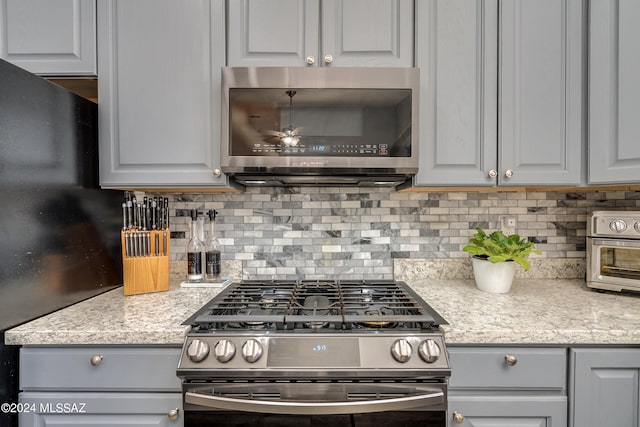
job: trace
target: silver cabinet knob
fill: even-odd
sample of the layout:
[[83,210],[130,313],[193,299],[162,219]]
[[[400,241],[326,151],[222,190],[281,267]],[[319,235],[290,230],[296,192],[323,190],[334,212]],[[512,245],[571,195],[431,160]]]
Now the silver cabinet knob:
[[497,171],[494,169],[493,169],[488,172],[488,176],[491,178],[495,178],[497,175]]
[[328,64],[332,63],[334,59],[332,55],[330,54],[326,54],[324,57],[324,61],[327,65]]
[[217,168],[213,170],[213,174],[215,177],[219,177],[223,174],[222,173],[221,169]]
[[453,412],[453,416],[452,418],[454,423],[457,424],[461,424],[463,423],[465,418],[462,414],[457,412]]
[[405,363],[409,361],[412,355],[412,349],[411,345],[407,340],[403,339],[398,339],[392,344],[391,351],[393,358],[397,361],[401,363]]
[[508,169],[505,173],[506,174],[504,174],[506,178],[511,178],[515,175],[514,174],[513,170]]
[[170,410],[167,415],[168,419],[174,421],[178,419],[179,415],[179,409],[177,408]]
[[93,355],[90,360],[91,365],[94,366],[98,366],[102,362],[103,356],[101,355]]
[[306,57],[306,63],[309,65],[313,65],[315,62],[315,57],[310,55]]
[[215,344],[214,351],[214,355],[217,360],[222,363],[226,363],[230,361],[235,355],[236,350],[234,345],[230,340],[222,339]]
[[187,355],[189,359],[193,362],[197,363],[201,362],[208,356],[210,349],[208,343],[199,339],[193,339],[189,344],[187,348]]
[[421,357],[426,363],[432,363],[436,362],[439,358],[441,353],[440,348],[436,342],[431,339],[427,339],[421,343],[418,350]]
[[513,355],[508,354],[504,356],[505,362],[508,366],[515,366],[517,363],[517,357]]
[[262,355],[263,351],[262,345],[258,341],[254,339],[250,339],[246,341],[242,347],[242,355],[245,360],[249,363],[254,363],[259,360]]

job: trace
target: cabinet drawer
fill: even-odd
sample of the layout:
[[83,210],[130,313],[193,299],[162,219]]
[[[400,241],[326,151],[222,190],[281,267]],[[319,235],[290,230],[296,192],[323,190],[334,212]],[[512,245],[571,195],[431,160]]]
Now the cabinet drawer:
[[[457,388],[466,389],[496,388],[517,389],[557,389],[564,390],[566,386],[566,349],[558,348],[526,348],[506,347],[478,348],[470,347],[460,348],[450,347],[449,352],[452,374],[450,381],[450,387],[453,391]],[[514,357],[515,363],[511,367],[506,360],[507,355]]]
[[[136,390],[177,391],[181,389],[180,381],[176,376],[176,369],[180,354],[180,348],[113,348],[103,347],[53,348],[25,347],[20,350],[20,382],[22,390]],[[99,356],[94,361],[95,365],[91,363],[94,356]]]

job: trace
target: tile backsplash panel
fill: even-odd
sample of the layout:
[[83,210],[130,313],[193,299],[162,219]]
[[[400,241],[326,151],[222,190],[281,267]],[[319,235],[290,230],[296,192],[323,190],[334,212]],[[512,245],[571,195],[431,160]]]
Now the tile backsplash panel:
[[[595,210],[640,210],[640,191],[553,192],[397,192],[393,190],[350,187],[273,187],[268,188],[249,188],[243,193],[175,193],[162,196],[169,197],[171,210],[171,257],[174,265],[186,258],[185,248],[189,235],[189,211],[194,208],[202,212],[213,208],[219,212],[217,233],[221,246],[223,260],[241,262],[243,279],[265,279],[274,278],[393,279],[395,260],[415,260],[468,261],[469,255],[461,250],[477,227],[492,230],[499,229],[501,218],[508,216],[517,219],[516,232],[534,242],[543,253],[542,258],[585,259],[586,213]],[[395,263],[401,269],[404,263]]]

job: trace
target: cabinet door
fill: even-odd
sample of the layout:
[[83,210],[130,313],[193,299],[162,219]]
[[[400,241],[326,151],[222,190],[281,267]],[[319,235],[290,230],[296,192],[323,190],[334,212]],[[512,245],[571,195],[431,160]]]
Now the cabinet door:
[[638,52],[637,42],[640,38],[640,2],[633,0],[621,0],[617,1],[590,1],[589,53],[589,183],[595,184],[608,183],[640,183],[640,144],[637,139],[640,134],[640,115],[637,104],[640,97],[640,58]]
[[23,409],[19,415],[19,425],[25,427],[44,427],[48,426],[65,427],[92,426],[128,426],[181,427],[183,423],[182,408],[182,393],[176,393],[38,393],[22,392],[19,399]]
[[413,0],[322,0],[322,16],[321,25],[322,41],[320,54],[323,65],[368,67],[369,66],[394,67],[412,67],[414,55],[413,35],[414,21]]
[[489,176],[489,172],[497,169],[497,0],[431,0],[416,2],[416,66],[420,68],[420,130],[419,171],[415,179],[416,185],[495,185],[497,179]]
[[224,64],[224,0],[195,0],[187,2],[177,2],[169,0],[139,0],[135,1],[105,0],[98,3],[99,30],[98,34],[99,60],[100,179],[102,187],[165,187],[226,185],[226,179],[219,171],[221,68]]
[[576,349],[571,352],[572,373],[571,377],[572,397],[570,411],[571,415],[570,426],[577,427],[623,426],[640,426],[639,408],[640,404],[640,350],[620,349]]
[[448,395],[448,411],[449,419],[447,424],[451,427],[509,427],[513,426],[524,427],[554,427],[567,425],[566,414],[567,398],[558,396],[462,396]]
[[307,57],[312,57],[315,62],[319,53],[319,24],[320,0],[228,0],[228,19],[227,26],[228,42],[227,65],[232,66],[307,66]]
[[[500,6],[500,56],[499,73],[500,77],[499,108],[499,162],[498,185],[579,185],[582,177],[583,152],[583,108],[582,104],[583,66],[583,13],[581,0],[542,0],[538,1],[515,0],[502,2]],[[507,177],[509,169],[514,174]]]
[[96,75],[96,0],[58,0],[54,2],[47,0],[0,0],[0,57],[33,73],[44,75],[66,75],[75,76]]

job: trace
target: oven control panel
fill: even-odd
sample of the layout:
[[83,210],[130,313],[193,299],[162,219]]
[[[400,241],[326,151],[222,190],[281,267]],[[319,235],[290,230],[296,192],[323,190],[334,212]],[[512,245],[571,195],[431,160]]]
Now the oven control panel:
[[193,334],[187,337],[178,369],[264,369],[287,372],[295,371],[344,369],[355,370],[392,369],[449,370],[449,364],[443,336],[437,333],[397,334],[351,334],[312,333],[308,334],[273,334],[237,335],[215,334]]
[[596,211],[591,214],[589,224],[588,235],[592,237],[614,237],[631,238],[640,239],[640,215],[633,215],[629,212],[621,211]]

